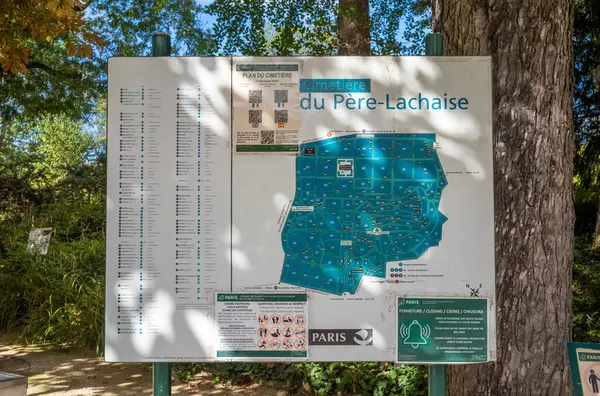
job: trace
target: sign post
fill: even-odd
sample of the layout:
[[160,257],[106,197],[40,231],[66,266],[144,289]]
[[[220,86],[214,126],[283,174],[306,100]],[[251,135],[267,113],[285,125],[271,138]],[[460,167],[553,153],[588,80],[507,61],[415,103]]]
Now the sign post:
[[[428,368],[428,388],[429,396],[446,396],[446,365],[430,365]],[[431,33],[426,36],[425,41],[426,56],[443,56],[443,37],[441,33]]]
[[429,396],[446,396],[446,365],[430,365],[428,368],[428,390]]
[[[153,365],[153,396],[171,396],[171,363],[155,362]],[[171,48],[171,42],[169,33],[159,32],[155,32],[152,36],[152,56],[170,56]]]

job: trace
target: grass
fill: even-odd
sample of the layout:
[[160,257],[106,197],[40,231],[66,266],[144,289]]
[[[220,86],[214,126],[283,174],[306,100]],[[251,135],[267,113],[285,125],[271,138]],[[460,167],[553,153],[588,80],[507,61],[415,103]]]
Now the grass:
[[[76,231],[79,219],[74,215],[67,227],[58,226],[62,230],[53,235],[47,255],[32,254],[25,251],[30,224],[23,222],[4,224],[0,229],[0,329],[19,332],[25,341],[47,342],[62,346],[67,345],[79,345],[92,347],[99,351],[103,348],[105,237],[101,232],[89,233]],[[79,220],[87,217],[83,211]],[[68,234],[64,234],[65,229],[70,230]]]

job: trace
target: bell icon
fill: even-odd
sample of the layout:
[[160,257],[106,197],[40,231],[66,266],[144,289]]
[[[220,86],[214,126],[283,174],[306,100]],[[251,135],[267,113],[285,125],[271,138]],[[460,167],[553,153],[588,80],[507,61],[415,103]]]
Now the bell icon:
[[430,334],[430,329],[428,325],[422,326],[417,320],[413,320],[406,330],[406,328],[404,325],[403,334],[406,338],[402,342],[411,346],[416,349],[420,345],[425,345],[429,342],[426,341]]

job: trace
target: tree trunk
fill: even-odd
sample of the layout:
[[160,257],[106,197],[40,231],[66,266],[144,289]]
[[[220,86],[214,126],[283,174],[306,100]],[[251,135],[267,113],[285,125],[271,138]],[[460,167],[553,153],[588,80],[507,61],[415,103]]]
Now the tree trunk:
[[571,269],[574,217],[572,183],[573,170],[572,103],[573,57],[571,43],[573,11],[573,0],[455,0],[432,13],[444,33],[445,55],[491,55],[493,59],[496,255],[498,356],[495,364],[456,366],[449,368],[449,395],[502,395],[550,395],[563,396],[571,393],[565,342],[571,338]]
[[443,17],[443,0],[431,0],[432,15],[431,19],[432,23],[432,33],[443,33],[442,15]]
[[339,55],[351,55],[368,56],[370,53],[370,31],[369,0],[339,0],[338,21],[339,51]]

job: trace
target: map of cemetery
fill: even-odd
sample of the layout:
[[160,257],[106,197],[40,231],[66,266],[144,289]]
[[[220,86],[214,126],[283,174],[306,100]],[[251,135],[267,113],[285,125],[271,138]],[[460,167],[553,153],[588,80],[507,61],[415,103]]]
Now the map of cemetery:
[[442,237],[442,226],[447,219],[439,210],[440,197],[447,181],[435,149],[435,134],[378,133],[374,134],[362,133],[303,143],[296,161],[296,190],[293,202],[282,231],[282,244],[285,255],[280,282],[338,295],[345,293],[354,294],[364,276],[385,278],[386,262],[419,258],[427,249],[438,245]]

